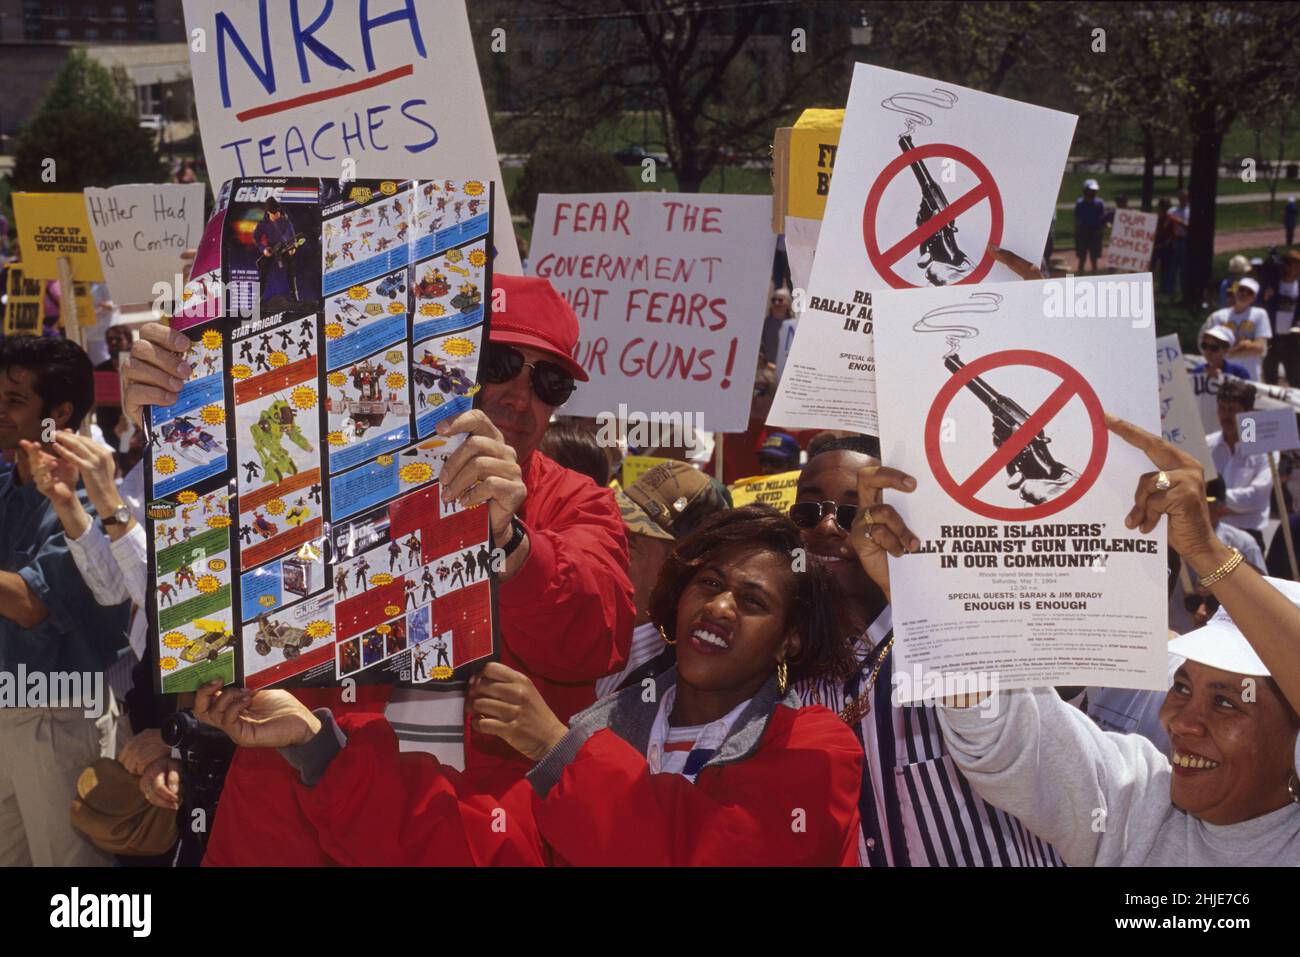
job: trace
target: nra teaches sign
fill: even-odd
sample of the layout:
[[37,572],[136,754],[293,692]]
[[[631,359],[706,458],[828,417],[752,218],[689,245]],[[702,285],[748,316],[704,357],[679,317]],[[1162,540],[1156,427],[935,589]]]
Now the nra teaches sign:
[[[195,93],[207,164],[214,189],[235,176],[312,176],[340,178],[472,178],[490,169],[500,197],[504,192],[464,4],[458,0],[430,0],[376,3],[354,0],[309,4],[243,0],[185,0],[184,7]],[[507,205],[498,204],[494,238],[500,270],[518,274],[521,269]]]

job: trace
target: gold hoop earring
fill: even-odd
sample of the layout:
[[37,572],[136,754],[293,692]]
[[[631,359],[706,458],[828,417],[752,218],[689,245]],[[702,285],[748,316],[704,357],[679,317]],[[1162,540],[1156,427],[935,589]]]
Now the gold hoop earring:
[[657,627],[663,641],[666,645],[672,646],[676,644],[676,639],[669,639],[662,624],[657,626]]
[[788,685],[788,668],[785,661],[778,662],[776,671],[778,684],[778,695],[783,698],[786,694]]

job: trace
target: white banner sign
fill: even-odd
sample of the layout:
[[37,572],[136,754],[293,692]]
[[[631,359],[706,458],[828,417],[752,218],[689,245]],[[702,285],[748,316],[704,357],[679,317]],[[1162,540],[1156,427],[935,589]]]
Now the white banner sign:
[[1248,412],[1238,413],[1237,420],[1240,444],[1245,454],[1284,452],[1300,449],[1300,436],[1297,429],[1296,411],[1291,408],[1285,407],[1276,409],[1258,409]]
[[1206,434],[1177,335],[1171,334],[1156,339],[1157,367],[1159,382],[1162,436],[1167,440],[1195,456],[1204,469],[1206,480],[1216,477],[1217,473],[1206,443]]
[[184,0],[194,87],[207,166],[214,189],[235,176],[311,176],[349,178],[475,178],[491,170],[498,197],[493,239],[501,272],[519,274],[521,269],[464,5],[460,0],[372,4],[362,0],[343,0],[322,4],[270,4],[253,0]]
[[[914,493],[884,493],[922,543],[920,551],[890,561],[898,701],[931,700],[968,681],[970,691],[1081,684],[1159,690],[1166,688],[1167,622],[1165,525],[1148,536],[1124,526],[1140,476],[1154,467],[1145,455],[1109,432],[1103,420],[1107,411],[1158,434],[1159,422],[1150,297],[1136,289],[1121,313],[1079,320],[1046,307],[1065,283],[1051,279],[972,289],[881,291],[876,297],[882,459],[917,479]],[[1106,280],[1090,277],[1073,281],[1074,288]]]
[[872,292],[882,289],[965,285],[1016,280],[1015,272],[993,260],[989,246],[1002,246],[1034,263],[1041,259],[1077,117],[929,79],[858,63],[855,69],[809,286],[808,309],[804,313],[768,422],[784,427],[845,429],[877,434]]
[[154,298],[153,286],[179,272],[183,250],[196,247],[204,229],[204,188],[201,183],[125,185],[108,188],[87,188],[84,192],[87,215],[110,294],[117,303],[149,302]]
[[543,194],[538,199],[530,256],[529,273],[549,280],[573,307],[582,328],[574,356],[590,376],[564,408],[566,414],[592,416],[624,407],[636,413],[695,413],[703,430],[742,431],[746,430],[775,242],[770,226],[769,196],[647,193]]
[[1158,214],[1126,209],[1116,209],[1109,243],[1105,253],[1106,266],[1120,272],[1145,272],[1150,269]]

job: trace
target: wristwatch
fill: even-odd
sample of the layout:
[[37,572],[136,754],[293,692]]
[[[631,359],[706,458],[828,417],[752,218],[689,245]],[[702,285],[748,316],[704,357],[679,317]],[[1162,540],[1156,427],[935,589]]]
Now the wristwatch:
[[516,517],[512,517],[511,521],[512,533],[508,541],[503,545],[503,553],[507,559],[513,554],[522,543],[526,535],[526,529],[522,522]]
[[126,526],[132,521],[132,515],[127,506],[124,504],[118,507],[111,515],[102,518],[102,524],[106,527],[110,527],[118,525]]

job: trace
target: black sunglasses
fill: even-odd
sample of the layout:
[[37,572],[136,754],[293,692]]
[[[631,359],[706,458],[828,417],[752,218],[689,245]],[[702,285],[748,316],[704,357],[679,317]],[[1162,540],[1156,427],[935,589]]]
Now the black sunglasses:
[[789,517],[800,528],[811,529],[816,527],[827,513],[828,507],[834,511],[838,526],[846,532],[850,530],[858,507],[852,504],[841,504],[829,501],[823,502],[803,502],[792,505],[789,510]]
[[1217,612],[1220,606],[1220,602],[1214,595],[1202,596],[1193,594],[1184,596],[1184,607],[1188,614],[1195,614],[1199,609],[1203,603],[1207,606],[1209,615],[1212,616]]
[[527,362],[519,350],[511,346],[489,343],[485,349],[479,371],[481,380],[488,384],[502,384],[513,380],[525,366],[529,366],[532,389],[543,402],[552,406],[558,406],[567,401],[576,388],[575,380],[571,374],[558,364],[545,360]]
[[1221,351],[1226,348],[1226,343],[1216,340],[1205,340],[1200,343],[1201,350],[1217,351]]

